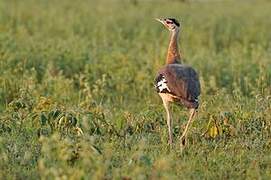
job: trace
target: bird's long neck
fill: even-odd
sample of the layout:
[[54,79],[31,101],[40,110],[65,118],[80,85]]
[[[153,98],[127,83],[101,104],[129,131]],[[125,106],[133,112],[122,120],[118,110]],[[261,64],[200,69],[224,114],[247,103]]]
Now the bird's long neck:
[[179,30],[175,31],[172,31],[170,37],[170,41],[168,49],[166,63],[169,64],[177,63],[181,63],[181,57],[179,52],[178,45]]

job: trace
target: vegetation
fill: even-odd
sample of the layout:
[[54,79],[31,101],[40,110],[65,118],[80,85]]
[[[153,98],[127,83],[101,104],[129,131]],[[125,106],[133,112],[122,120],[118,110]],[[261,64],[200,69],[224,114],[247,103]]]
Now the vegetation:
[[[271,179],[271,26],[270,15],[271,3],[267,1],[188,1],[143,0],[133,1],[115,0],[87,1],[21,0],[0,1],[0,179],[166,179]],[[182,29],[180,43],[185,62],[199,71],[202,87],[201,104],[195,121],[189,132],[189,145],[181,152],[179,148],[178,136],[182,131],[187,119],[187,110],[173,105],[175,147],[169,149],[167,142],[167,128],[163,106],[153,86],[153,81],[158,69],[164,64],[168,42],[168,32],[152,18],[174,16],[182,21]]]

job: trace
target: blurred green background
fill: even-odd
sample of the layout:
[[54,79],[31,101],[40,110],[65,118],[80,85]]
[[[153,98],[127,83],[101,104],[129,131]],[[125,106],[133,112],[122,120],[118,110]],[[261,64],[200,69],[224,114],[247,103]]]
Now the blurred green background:
[[[0,6],[0,179],[56,179],[89,179],[204,179],[269,179],[271,175],[271,101],[271,2],[266,0],[226,1],[130,0],[67,0],[63,1],[51,0],[2,0]],[[157,17],[174,17],[181,22],[180,48],[186,64],[193,66],[199,73],[202,86],[201,104],[198,114],[189,134],[189,146],[180,153],[178,138],[187,119],[187,109],[173,105],[174,117],[174,133],[176,147],[170,150],[167,145],[167,129],[164,110],[160,99],[154,90],[153,83],[157,70],[164,65],[169,38],[168,31],[153,19]]]

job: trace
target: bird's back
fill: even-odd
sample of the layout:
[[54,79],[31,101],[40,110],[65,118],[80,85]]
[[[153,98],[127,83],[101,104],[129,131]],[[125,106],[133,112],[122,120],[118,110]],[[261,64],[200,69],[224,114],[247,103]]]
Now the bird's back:
[[[162,93],[167,93],[173,95],[178,102],[179,99],[186,106],[198,106],[198,97],[200,94],[200,83],[198,78],[198,74],[196,72],[192,67],[182,64],[168,64],[159,70],[158,74],[155,81],[157,89],[157,92]],[[192,105],[186,105],[188,103],[192,103]]]

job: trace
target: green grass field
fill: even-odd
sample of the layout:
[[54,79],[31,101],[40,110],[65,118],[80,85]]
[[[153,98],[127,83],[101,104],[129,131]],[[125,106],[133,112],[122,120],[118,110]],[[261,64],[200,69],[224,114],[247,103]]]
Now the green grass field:
[[[270,18],[271,2],[266,0],[232,1],[193,1],[183,2],[176,0],[101,0],[97,1],[87,0],[23,0],[0,1],[0,179],[192,179],[271,179],[271,22]],[[171,150],[167,144],[167,129],[165,113],[162,103],[153,86],[153,82],[158,69],[164,65],[169,38],[169,32],[155,21],[155,17],[176,17],[182,24],[180,47],[186,63],[194,67],[199,73],[202,86],[201,103],[197,116],[189,132],[189,144],[184,150],[180,152],[178,139],[187,120],[188,111],[184,108],[174,105],[174,146]]]

